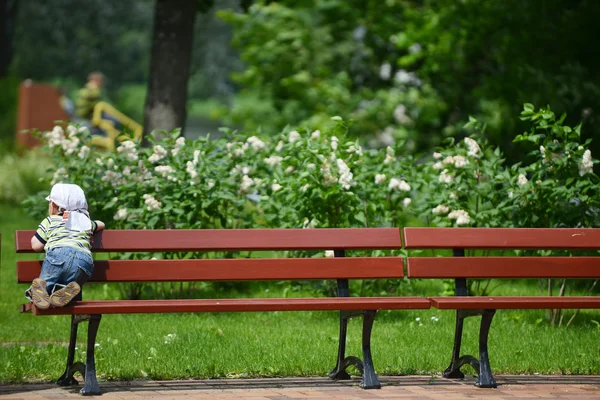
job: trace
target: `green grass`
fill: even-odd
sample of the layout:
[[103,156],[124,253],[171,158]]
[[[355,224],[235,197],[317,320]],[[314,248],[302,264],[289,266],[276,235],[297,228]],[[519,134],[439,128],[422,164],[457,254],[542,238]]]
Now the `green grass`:
[[[107,315],[103,317],[98,334],[96,354],[98,376],[101,380],[206,378],[221,377],[323,376],[335,365],[338,331],[338,315],[334,312],[275,312],[271,313],[253,313],[138,315]],[[14,230],[31,229],[38,223],[17,209],[0,204],[0,230],[2,234],[2,261],[0,272],[0,382],[54,381],[63,371],[65,367],[70,316],[39,317],[18,313],[18,305],[24,302],[23,292],[27,285],[16,285],[15,260],[33,258],[37,255],[15,255],[14,250]],[[600,311],[581,311],[571,328],[552,327],[545,321],[545,310],[528,311],[499,311],[493,322],[489,340],[492,369],[496,374],[515,373],[600,374],[600,330],[594,321],[600,321]],[[386,375],[413,374],[438,374],[447,366],[452,346],[454,326],[454,312],[431,309],[426,311],[385,311],[379,313],[373,329],[372,346],[376,372]],[[462,352],[477,355],[479,318],[468,318],[466,323]],[[361,356],[361,320],[357,319],[350,322],[347,355]],[[539,294],[538,286],[519,282],[500,286],[494,294],[530,293]],[[418,294],[437,294],[441,286],[435,282],[416,282],[411,289]],[[102,298],[107,290],[103,284],[89,284],[86,288],[86,298]],[[76,360],[84,361],[86,324],[81,325]],[[268,296],[277,296],[280,286],[270,285]]]

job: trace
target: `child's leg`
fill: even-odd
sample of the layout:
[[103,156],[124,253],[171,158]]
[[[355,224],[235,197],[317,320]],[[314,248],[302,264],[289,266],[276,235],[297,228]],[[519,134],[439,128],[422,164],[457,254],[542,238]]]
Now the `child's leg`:
[[53,248],[47,252],[46,256],[43,263],[40,278],[46,280],[48,294],[51,294],[55,289],[55,284],[62,282],[68,257],[68,255],[64,250],[64,248]]
[[50,299],[49,295],[53,290],[63,270],[64,260],[61,253],[53,250],[51,250],[46,256],[43,263],[39,278],[34,279],[31,286],[25,291],[25,297],[34,303],[39,309],[47,309],[50,305]]
[[58,284],[57,283],[56,288],[63,287],[54,291],[50,297],[50,301],[54,306],[61,307],[66,305],[73,300],[81,300],[81,286],[90,278],[93,267],[93,261],[90,255],[82,251],[73,248],[68,250],[69,254],[64,270],[63,279],[67,286]]

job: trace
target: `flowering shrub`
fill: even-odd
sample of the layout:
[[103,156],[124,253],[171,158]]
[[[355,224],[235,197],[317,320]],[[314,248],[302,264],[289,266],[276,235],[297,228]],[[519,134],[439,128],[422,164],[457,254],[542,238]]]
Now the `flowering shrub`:
[[411,186],[406,180],[409,164],[394,157],[395,149],[390,147],[385,151],[366,151],[356,142],[346,140],[347,125],[340,117],[334,117],[329,131],[285,131],[269,140],[256,136],[227,131],[224,137],[214,140],[205,137],[189,142],[175,131],[145,149],[131,141],[122,142],[113,154],[90,151],[88,131],[70,125],[65,131],[59,126],[43,135],[54,161],[52,184],[63,181],[76,182],[85,190],[93,217],[105,219],[114,229],[209,228],[274,227],[347,227],[389,225],[411,204]]
[[512,220],[520,226],[535,227],[597,227],[600,208],[600,199],[598,190],[599,178],[593,171],[593,165],[598,162],[592,158],[589,148],[591,139],[581,142],[580,125],[573,127],[563,125],[564,115],[557,119],[555,115],[548,107],[535,111],[533,105],[526,103],[520,118],[534,123],[530,131],[516,137],[514,141],[531,143],[536,147],[529,155],[531,162],[525,166],[517,165],[512,168],[512,175],[506,203],[511,208]]
[[[466,127],[472,135],[461,140],[450,140],[430,156],[411,156],[401,144],[379,149],[364,149],[359,142],[347,140],[348,122],[334,116],[327,127],[320,130],[286,130],[272,137],[225,130],[225,136],[212,140],[207,136],[191,141],[181,137],[178,130],[163,134],[160,140],[150,140],[152,147],[144,148],[132,141],[121,142],[114,153],[101,153],[90,150],[88,131],[71,125],[64,129],[58,126],[42,135],[53,160],[51,184],[62,181],[78,183],[86,193],[92,215],[105,221],[110,229],[178,229],[267,227],[286,228],[405,226],[409,218],[416,216],[421,223],[434,226],[527,227],[591,227],[597,225],[600,206],[597,193],[598,177],[593,171],[594,160],[589,149],[589,140],[580,144],[579,127],[567,127],[548,109],[535,110],[527,103],[521,117],[532,122],[532,130],[516,137],[515,141],[533,143],[536,147],[525,162],[510,167],[506,166],[500,150],[490,148],[485,139],[485,126],[472,118]],[[44,196],[30,197],[26,204],[41,217],[46,208],[41,200]],[[389,291],[399,284],[387,282],[382,290]]]

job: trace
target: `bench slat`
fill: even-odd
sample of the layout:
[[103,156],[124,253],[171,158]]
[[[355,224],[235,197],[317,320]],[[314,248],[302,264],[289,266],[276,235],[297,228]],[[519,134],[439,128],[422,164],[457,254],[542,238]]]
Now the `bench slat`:
[[600,229],[596,228],[575,229],[567,228],[404,228],[404,240],[406,249],[452,249],[456,248],[471,249],[600,249]]
[[147,300],[99,301],[81,301],[72,306],[42,310],[33,307],[31,303],[22,305],[21,312],[33,311],[36,315],[107,314],[151,313],[217,312],[246,312],[269,311],[298,311],[359,310],[430,309],[430,301],[424,298],[414,297],[393,297],[351,298],[280,298],[246,299],[204,299],[182,300]]
[[595,309],[600,308],[600,296],[592,297],[587,297],[583,296],[579,297],[540,296],[504,297],[500,296],[496,297],[481,297],[477,296],[463,297],[458,296],[454,297],[433,297],[429,298],[433,306],[438,309],[547,309]]
[[596,278],[600,277],[600,266],[598,257],[408,257],[407,262],[408,278]]
[[[121,260],[95,261],[94,273],[90,281],[134,282],[139,281],[188,281],[259,280],[340,279],[359,279],[402,278],[404,265],[402,257],[344,257],[340,258],[253,259],[199,259],[177,260]],[[19,283],[28,283],[40,275],[42,261],[17,261],[17,278]]]
[[[399,228],[321,228],[317,229],[224,229],[170,230],[107,230],[94,235],[93,250],[100,252],[145,252],[180,251],[227,251],[268,250],[325,250],[348,249],[399,249],[402,245]],[[30,241],[34,233],[33,229],[16,231],[16,247],[17,253],[33,252]]]

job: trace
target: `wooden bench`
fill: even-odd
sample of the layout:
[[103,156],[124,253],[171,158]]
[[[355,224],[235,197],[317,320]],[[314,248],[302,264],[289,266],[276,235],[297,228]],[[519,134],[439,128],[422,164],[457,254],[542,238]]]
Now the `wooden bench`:
[[[96,377],[94,353],[95,341],[100,321],[103,314],[281,311],[340,310],[340,338],[336,365],[329,375],[332,379],[349,379],[346,369],[352,364],[363,374],[362,387],[368,389],[381,387],[373,366],[370,345],[371,330],[377,310],[416,309],[430,309],[430,300],[414,297],[378,297],[372,298],[350,297],[348,279],[403,278],[403,257],[345,257],[347,250],[397,249],[401,247],[400,230],[392,228],[365,228],[361,229],[275,229],[221,230],[106,230],[94,236],[93,252],[191,252],[289,250],[304,250],[313,251],[334,250],[335,258],[253,258],[130,260],[96,261],[91,282],[229,281],[288,280],[337,280],[338,298],[247,298],[225,299],[117,300],[83,300],[63,308],[38,309],[30,303],[21,307],[22,312],[32,311],[36,315],[71,315],[71,332],[65,373],[57,380],[59,385],[73,385],[78,383],[73,376],[78,370],[84,377],[84,386],[80,393],[88,395],[101,393]],[[363,316],[362,346],[363,360],[353,356],[345,357],[346,334],[348,319],[356,316]],[[89,321],[86,363],[74,363],[74,357],[78,323]],[[18,283],[28,283],[39,276],[42,261],[18,261]],[[16,247],[18,253],[31,252],[30,241],[34,231],[16,231]]]
[[[429,298],[434,308],[457,310],[454,345],[450,365],[442,375],[448,378],[463,378],[460,368],[466,364],[472,365],[479,375],[476,386],[489,388],[497,386],[491,370],[488,354],[488,334],[494,314],[499,309],[600,309],[600,296],[565,297],[561,296],[525,296],[521,297],[507,296],[468,296],[467,279],[564,278],[600,278],[600,257],[578,256],[574,257],[552,256],[519,257],[513,256],[465,257],[465,250],[476,249],[510,250],[517,249],[536,250],[540,249],[563,250],[600,250],[600,229],[459,228],[404,228],[405,249],[453,249],[453,257],[408,257],[408,278],[448,278],[455,279],[456,296]],[[460,351],[464,318],[476,315],[482,316],[479,337],[479,360],[469,355],[460,356]]]

